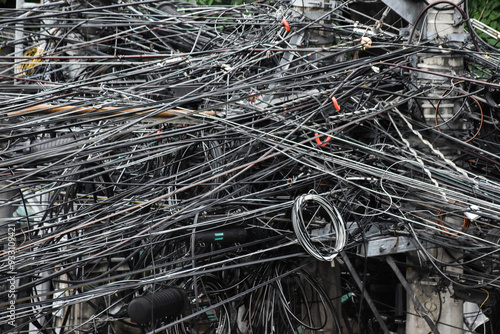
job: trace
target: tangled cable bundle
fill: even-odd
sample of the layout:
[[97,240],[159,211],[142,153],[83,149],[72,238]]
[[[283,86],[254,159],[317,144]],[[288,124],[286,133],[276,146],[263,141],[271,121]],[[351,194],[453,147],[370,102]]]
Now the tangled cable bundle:
[[[33,8],[0,9],[0,232],[0,330],[21,333],[282,333],[322,331],[372,333],[395,331],[409,311],[395,301],[394,287],[399,281],[382,259],[392,255],[400,268],[409,268],[434,281],[439,294],[454,288],[456,298],[479,305],[477,313],[494,314],[499,287],[500,156],[498,50],[481,40],[468,16],[467,1],[457,6],[443,0],[424,7],[412,23],[380,2],[332,1],[320,11],[311,11],[293,1],[259,1],[230,6],[202,6],[180,1],[98,1],[45,2]],[[422,21],[458,6],[465,37],[457,41],[446,37],[447,31],[437,31],[431,38]],[[494,333],[500,326],[493,317],[483,329]],[[338,278],[325,274],[323,260],[330,271],[335,264]],[[367,306],[364,293],[372,295],[374,309]],[[441,249],[449,258],[440,258],[433,249]],[[444,317],[433,320],[437,326],[445,323]],[[366,284],[356,284],[359,274]]]
[[[342,219],[337,209],[330,204],[326,199],[318,195],[310,194],[299,196],[295,201],[292,210],[292,220],[293,228],[299,242],[309,254],[319,260],[326,261],[332,261],[344,248],[347,242],[346,228]],[[314,217],[324,221],[325,218],[318,216],[318,213],[324,210],[333,227],[326,227],[321,228],[322,221],[314,221]],[[310,219],[305,219],[304,211],[309,202],[316,202],[318,207],[314,207]],[[320,239],[334,239],[336,243],[332,246],[327,245]],[[312,237],[307,234],[309,229],[313,234],[316,230],[317,236]],[[315,247],[315,242],[321,244],[321,248]]]

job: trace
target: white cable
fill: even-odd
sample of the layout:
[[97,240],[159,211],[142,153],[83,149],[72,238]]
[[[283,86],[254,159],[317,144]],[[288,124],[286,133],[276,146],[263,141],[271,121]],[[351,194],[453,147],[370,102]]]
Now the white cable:
[[[305,194],[298,197],[295,201],[292,210],[292,223],[298,241],[308,254],[321,261],[332,261],[337,256],[339,252],[343,250],[347,242],[347,231],[343,220],[338,210],[326,199],[320,195],[312,194]],[[308,202],[314,202],[327,213],[331,222],[328,226],[331,232],[326,235],[314,237],[309,234],[307,230],[306,223],[303,216],[303,210]],[[322,238],[326,238],[333,239],[333,235],[335,238],[335,245],[332,247],[320,247],[324,244],[316,241]]]

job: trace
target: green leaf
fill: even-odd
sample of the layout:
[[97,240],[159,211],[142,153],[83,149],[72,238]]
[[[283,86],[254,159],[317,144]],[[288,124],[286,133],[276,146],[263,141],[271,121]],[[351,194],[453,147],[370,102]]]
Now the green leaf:
[[488,18],[491,25],[491,23],[495,23],[495,21],[500,17],[500,13],[496,11],[492,11],[494,12],[490,12],[490,15],[489,13]]

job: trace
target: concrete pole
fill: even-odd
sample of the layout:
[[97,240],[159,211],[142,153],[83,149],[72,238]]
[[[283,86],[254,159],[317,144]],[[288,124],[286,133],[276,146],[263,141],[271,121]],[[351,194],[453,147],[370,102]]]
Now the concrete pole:
[[[23,21],[19,21],[15,26],[15,42],[19,41],[24,38],[24,25]],[[19,57],[23,56],[23,44],[19,43],[15,44],[15,57]],[[15,59],[14,71],[15,75],[19,74],[20,72],[20,68],[19,63],[23,60],[19,59]],[[25,2],[24,0],[16,0],[16,9],[20,10],[24,8]],[[17,81],[14,82],[17,83]]]
[[[453,288],[451,284],[445,287],[438,287],[439,277],[431,277],[423,274],[419,271],[408,269],[406,275],[409,285],[431,319],[436,323],[439,333],[454,334],[463,334],[463,301],[452,298]],[[429,41],[438,48],[443,42],[461,44],[465,35],[464,24],[460,21],[461,17],[453,6],[442,4],[431,8],[427,12],[423,35],[418,37],[422,40]],[[464,71],[464,60],[462,56],[444,50],[440,52],[419,54],[417,66],[422,69],[446,74],[459,75]],[[440,109],[436,110],[438,100],[425,101],[421,105],[426,122],[431,126],[435,126],[435,115],[439,114],[438,123],[443,123],[451,119],[460,107],[460,100],[453,100],[443,101],[438,105]],[[431,330],[411,298],[407,298],[407,312],[406,333],[419,334],[428,334]],[[436,88],[428,97],[440,97],[452,84],[450,79],[433,75],[419,74],[417,79],[422,84],[430,83]],[[434,249],[427,252],[438,260],[449,263],[453,261],[452,256],[460,258],[461,254],[449,254],[443,249]],[[418,263],[423,258],[422,254],[408,253],[408,263]],[[453,153],[452,148],[447,148],[440,145],[439,149],[446,156],[451,158]],[[444,270],[462,271],[460,267],[450,268]],[[447,223],[462,223],[452,221],[448,218]],[[460,0],[452,0],[453,3],[458,4]],[[451,8],[446,10],[438,9],[444,7]],[[444,207],[450,203],[443,203]]]

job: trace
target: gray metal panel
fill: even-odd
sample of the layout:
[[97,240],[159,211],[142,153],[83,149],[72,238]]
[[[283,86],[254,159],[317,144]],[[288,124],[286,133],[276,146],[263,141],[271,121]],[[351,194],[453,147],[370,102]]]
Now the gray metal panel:
[[411,24],[414,24],[416,19],[418,15],[425,7],[425,2],[417,0],[382,0],[385,4],[398,14],[404,19]]
[[324,8],[325,6],[325,1],[323,0],[292,0],[291,2],[292,6],[301,7],[320,8]]

